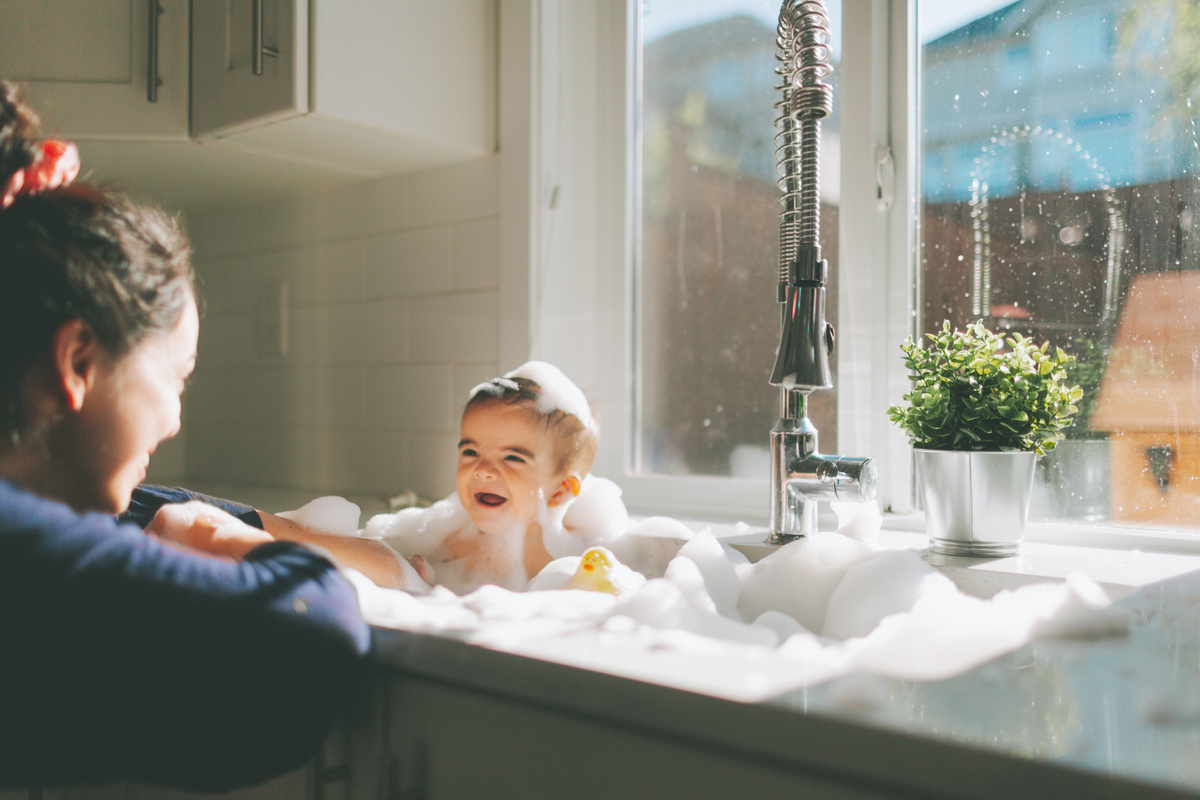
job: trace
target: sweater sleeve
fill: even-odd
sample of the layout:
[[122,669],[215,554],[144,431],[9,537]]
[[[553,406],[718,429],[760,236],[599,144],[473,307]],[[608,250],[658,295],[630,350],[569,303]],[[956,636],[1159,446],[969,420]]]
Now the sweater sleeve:
[[8,653],[0,668],[0,781],[4,785],[53,784],[127,779],[197,789],[223,789],[257,782],[302,764],[320,744],[359,672],[370,632],[359,616],[354,591],[327,558],[292,543],[274,542],[255,549],[240,563],[220,561],[176,550],[145,536],[139,529],[99,514],[77,515],[64,507],[0,485],[0,633]]

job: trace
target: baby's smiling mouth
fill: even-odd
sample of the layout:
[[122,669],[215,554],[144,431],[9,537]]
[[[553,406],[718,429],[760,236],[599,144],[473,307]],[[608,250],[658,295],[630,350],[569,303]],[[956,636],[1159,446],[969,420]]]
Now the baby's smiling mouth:
[[478,492],[475,496],[476,501],[481,505],[491,507],[498,507],[506,502],[507,498],[492,493],[484,492]]

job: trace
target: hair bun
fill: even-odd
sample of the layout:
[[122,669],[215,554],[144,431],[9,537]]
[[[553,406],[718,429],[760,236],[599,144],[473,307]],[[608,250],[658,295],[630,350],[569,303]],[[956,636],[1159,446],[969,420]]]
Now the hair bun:
[[34,164],[40,155],[39,131],[39,121],[36,113],[26,104],[20,87],[10,82],[0,81],[0,187],[7,187],[17,173]]
[[41,142],[38,155],[34,163],[11,175],[0,196],[0,209],[6,208],[14,201],[17,195],[46,191],[70,184],[80,170],[80,160],[78,150],[74,144],[60,140],[49,139]]

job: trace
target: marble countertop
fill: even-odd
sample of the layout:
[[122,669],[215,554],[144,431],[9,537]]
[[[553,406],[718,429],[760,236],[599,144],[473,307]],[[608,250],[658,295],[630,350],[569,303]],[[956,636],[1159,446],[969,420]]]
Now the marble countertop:
[[[1200,570],[1146,585],[1117,602],[1134,615],[1129,636],[1089,641],[1039,640],[952,679],[925,683],[854,674],[813,685],[797,685],[747,701],[734,694],[710,690],[735,672],[744,681],[748,666],[716,663],[697,668],[686,660],[658,662],[655,674],[639,675],[636,660],[607,652],[584,634],[553,640],[519,654],[490,649],[443,636],[375,628],[374,660],[381,666],[417,677],[726,751],[894,794],[958,797],[1200,797]],[[768,686],[772,686],[771,665],[758,665]]]

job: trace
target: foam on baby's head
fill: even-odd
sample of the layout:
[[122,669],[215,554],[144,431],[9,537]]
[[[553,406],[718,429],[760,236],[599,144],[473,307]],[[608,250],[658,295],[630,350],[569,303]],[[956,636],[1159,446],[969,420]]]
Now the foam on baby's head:
[[542,361],[530,361],[502,376],[474,387],[471,391],[469,399],[473,399],[481,393],[503,399],[507,394],[520,392],[520,387],[515,379],[522,378],[537,384],[537,412],[547,417],[558,411],[575,417],[586,429],[594,425],[589,404],[581,390],[555,366]]
[[582,477],[590,470],[598,443],[598,426],[591,412],[590,406],[582,391],[556,367],[546,362],[530,361],[504,375],[478,385],[471,390],[464,412],[490,402],[525,405],[555,432],[558,443],[559,469],[576,472]]

